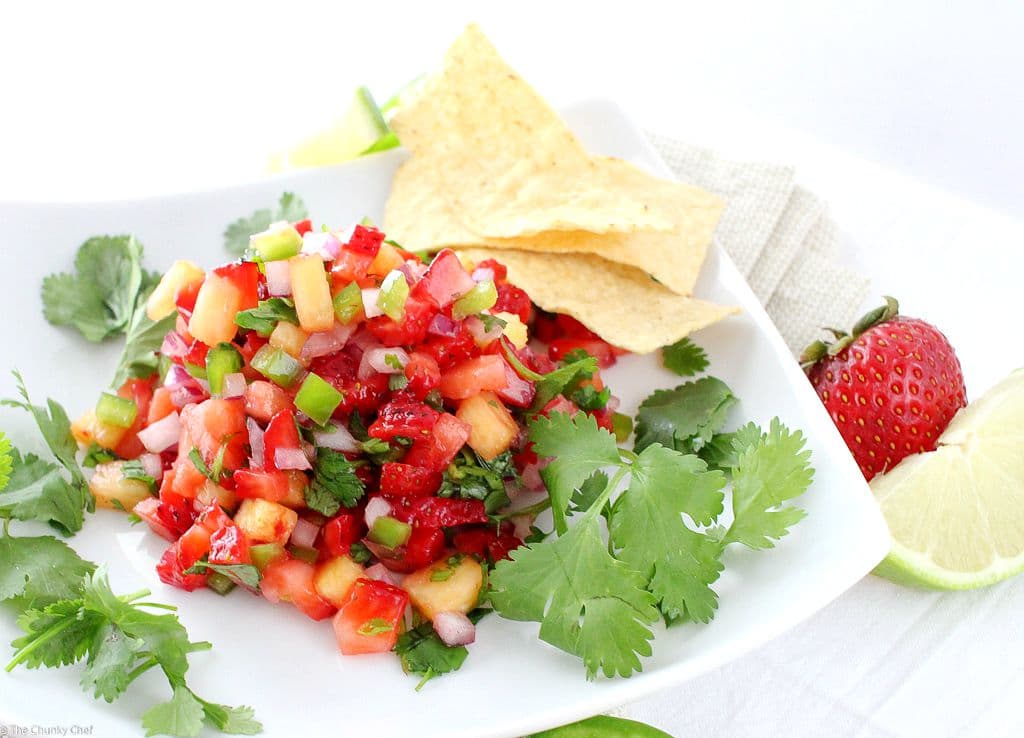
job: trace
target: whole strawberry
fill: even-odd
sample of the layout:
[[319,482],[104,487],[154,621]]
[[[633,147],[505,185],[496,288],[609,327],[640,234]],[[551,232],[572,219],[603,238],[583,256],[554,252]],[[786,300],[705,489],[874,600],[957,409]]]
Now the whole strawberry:
[[832,329],[836,342],[817,341],[809,346],[801,357],[802,365],[867,480],[893,467],[906,456],[935,449],[936,441],[958,410],[966,405],[964,381],[960,364],[952,347],[944,335],[932,325],[918,319],[899,316],[897,300],[886,296],[886,305],[871,311],[860,320],[849,334]]

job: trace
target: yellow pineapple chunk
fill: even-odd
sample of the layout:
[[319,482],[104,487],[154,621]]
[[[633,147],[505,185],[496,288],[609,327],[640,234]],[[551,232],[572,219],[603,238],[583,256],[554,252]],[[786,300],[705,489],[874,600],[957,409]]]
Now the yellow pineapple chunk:
[[409,595],[411,602],[425,618],[432,619],[439,613],[449,611],[467,613],[477,605],[481,588],[483,584],[483,572],[481,564],[471,557],[466,557],[453,564],[446,560],[439,561],[432,565],[408,575],[401,585]]
[[489,461],[507,450],[518,433],[519,429],[514,419],[501,401],[492,392],[482,392],[462,401],[457,411],[456,416],[471,427],[468,445],[484,459]]
[[232,510],[238,505],[237,497],[235,493],[215,483],[211,480],[207,479],[205,483],[197,492],[196,499],[205,506],[214,501],[221,507],[228,511]]
[[257,498],[244,499],[234,518],[234,522],[248,537],[252,543],[278,543],[284,545],[289,539],[298,519],[296,512],[280,504]]
[[334,314],[330,288],[322,259],[317,255],[300,255],[289,259],[290,281],[297,314],[301,328],[309,333],[332,330],[334,323]]
[[381,278],[386,277],[389,273],[403,264],[404,260],[402,256],[394,247],[387,243],[382,243],[376,256],[367,269],[367,274]]
[[122,440],[128,429],[104,423],[97,418],[94,409],[89,409],[71,424],[71,431],[74,438],[80,445],[88,447],[94,443],[103,448],[113,450]]
[[184,288],[201,282],[205,275],[204,270],[191,261],[183,260],[175,261],[164,275],[148,299],[147,304],[147,316],[155,322],[175,312],[177,308],[175,301],[177,293]]
[[207,277],[199,291],[193,313],[188,325],[188,331],[195,338],[213,347],[222,342],[231,342],[237,331],[235,318],[241,306],[243,296],[238,288],[227,278],[211,273]]
[[524,348],[528,342],[528,334],[527,327],[521,320],[517,314],[506,312],[498,312],[493,315],[506,323],[503,329],[503,335],[518,349]]
[[152,496],[150,485],[143,481],[136,479],[125,479],[123,472],[125,461],[114,461],[98,464],[89,482],[89,487],[99,507],[131,511],[139,502]]
[[301,351],[308,338],[308,334],[301,328],[287,321],[280,321],[274,329],[269,338],[269,343],[296,359],[300,359]]
[[289,483],[288,494],[284,499],[280,500],[280,504],[292,509],[302,509],[306,507],[305,498],[305,494],[308,483],[308,479],[303,471],[295,470],[287,470],[284,472],[288,477]]
[[354,561],[347,555],[342,555],[329,560],[317,566],[313,582],[317,593],[324,599],[339,609],[343,606],[352,587],[356,580],[364,575],[364,570],[362,566]]

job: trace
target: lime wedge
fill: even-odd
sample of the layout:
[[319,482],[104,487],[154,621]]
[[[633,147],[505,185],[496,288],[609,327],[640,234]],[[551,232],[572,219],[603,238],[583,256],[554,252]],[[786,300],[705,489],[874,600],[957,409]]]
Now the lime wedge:
[[1024,570],[1024,369],[1019,369],[957,415],[940,438],[936,451],[908,457],[886,474],[877,476],[870,484],[886,518],[893,540],[891,552],[874,573],[900,583],[939,589],[968,589],[992,584]]
[[369,90],[364,86],[355,91],[354,99],[345,114],[326,129],[313,135],[286,152],[273,155],[269,167],[272,172],[292,168],[324,166],[341,163],[356,158],[369,150],[384,150],[378,143],[383,139],[390,140],[393,136]]

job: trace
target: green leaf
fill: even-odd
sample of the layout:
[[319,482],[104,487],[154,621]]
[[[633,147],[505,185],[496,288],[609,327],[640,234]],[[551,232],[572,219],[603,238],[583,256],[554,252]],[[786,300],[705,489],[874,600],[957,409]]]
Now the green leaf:
[[540,639],[583,659],[589,679],[601,672],[610,677],[616,675],[627,676],[642,669],[640,656],[650,656],[653,634],[649,626],[659,617],[653,595],[645,591],[645,577],[609,554],[601,533],[599,519],[592,511],[560,537],[522,547],[511,553],[512,559],[498,561],[491,576],[491,603],[502,616],[512,619],[541,622]]
[[255,331],[262,337],[269,337],[279,322],[283,321],[298,325],[297,313],[292,300],[277,297],[273,297],[259,302],[258,307],[237,313],[235,323],[241,328]]
[[259,570],[251,564],[219,564],[201,561],[195,564],[185,571],[184,574],[201,574],[207,571],[216,571],[252,589],[258,589],[261,578]]
[[610,388],[606,387],[598,391],[593,385],[589,384],[579,387],[571,393],[570,400],[583,411],[590,412],[603,409],[607,404],[611,397],[611,393]]
[[[501,339],[501,345],[507,360],[520,376],[535,383],[536,393],[531,409],[536,410],[542,408],[557,396],[577,386],[583,380],[591,377],[599,370],[596,358],[581,352],[582,356],[546,374],[542,375],[526,367],[512,349],[506,339]],[[575,356],[575,352],[565,358],[568,359]]]
[[127,329],[126,342],[118,363],[111,385],[118,388],[130,378],[145,378],[157,373],[159,369],[159,357],[157,353],[166,335],[175,327],[177,312],[155,322],[147,317],[145,306],[148,295],[148,291],[139,295],[136,307]]
[[41,667],[55,668],[73,664],[84,658],[93,642],[96,632],[103,626],[104,620],[99,614],[84,610],[82,599],[63,599],[47,605],[44,609],[29,609],[18,618],[18,627],[26,634],[12,641],[12,647],[16,650],[15,663],[23,663],[29,670]]
[[255,735],[262,732],[263,727],[261,723],[254,719],[254,710],[247,706],[232,707],[213,703],[197,698],[201,702],[206,719],[216,727],[221,733],[240,735]]
[[540,473],[550,495],[556,530],[561,534],[567,529],[566,510],[574,492],[595,472],[606,466],[620,464],[620,455],[614,436],[598,426],[596,420],[592,416],[581,413],[572,418],[566,414],[555,412],[548,417],[538,416],[529,424],[529,439],[535,444],[534,449],[539,458],[551,457],[551,461]]
[[569,508],[571,512],[586,512],[596,503],[609,484],[609,477],[605,472],[600,470],[593,473],[578,489],[573,492]]
[[424,678],[417,687],[417,691],[431,678],[458,670],[468,656],[468,650],[463,646],[449,647],[443,643],[434,630],[430,622],[426,622],[400,635],[393,650],[399,655],[403,670],[408,674],[416,674]]
[[709,525],[723,512],[725,476],[720,472],[707,472],[705,464],[695,456],[683,454],[656,444],[646,448],[631,466],[632,478],[627,491],[619,496],[612,507],[610,534],[618,558],[645,576],[650,590],[657,598],[664,615],[671,620],[685,618],[702,622],[710,622],[717,606],[717,596],[709,585],[717,580],[722,570],[719,542],[687,525],[684,516],[695,525]]
[[505,485],[505,480],[514,480],[518,478],[510,452],[505,452],[490,461],[485,461],[467,448],[463,450],[446,469],[437,495],[441,497],[456,497],[464,499],[476,499],[484,502],[486,512],[493,513],[507,505],[509,501]]
[[111,702],[125,691],[132,680],[131,673],[143,645],[142,641],[128,636],[117,626],[109,622],[98,628],[89,651],[89,659],[81,680],[82,688],[88,692],[92,691],[95,697]]
[[96,567],[91,563],[83,560],[66,544],[51,536],[29,537],[0,536],[0,601],[15,599],[20,607],[42,608],[57,601],[81,596],[84,578],[93,572]]
[[666,368],[683,377],[693,376],[707,369],[709,363],[708,358],[703,348],[684,337],[683,339],[662,349],[663,362]]
[[137,459],[132,459],[124,462],[121,466],[121,471],[123,479],[141,481],[153,488],[157,486],[154,478],[147,473],[141,462]]
[[224,246],[227,251],[237,257],[242,257],[248,248],[250,236],[265,230],[274,222],[283,221],[293,222],[305,219],[308,215],[306,207],[300,198],[291,192],[284,192],[281,196],[275,209],[260,209],[253,212],[250,216],[237,219],[228,226],[224,233]]
[[736,444],[739,460],[733,472],[733,505],[734,519],[723,539],[724,543],[738,542],[755,549],[770,548],[806,515],[804,510],[783,504],[806,491],[814,476],[809,463],[811,452],[804,449],[805,439],[800,431],[791,432],[775,417],[766,435],[751,424],[737,432]]
[[175,686],[172,700],[149,709],[142,717],[142,724],[146,731],[146,736],[164,735],[188,738],[198,735],[203,726],[204,710],[202,705],[189,689],[183,686]]
[[355,472],[355,467],[341,452],[325,448],[318,448],[316,461],[314,465],[314,478],[306,490],[306,503],[309,508],[328,516],[334,516],[343,504],[347,508],[354,507],[365,493],[365,486]]
[[730,410],[737,400],[727,385],[717,378],[707,377],[669,390],[657,390],[640,405],[637,416],[635,450],[639,452],[654,443],[686,453],[697,453],[724,424]]
[[133,235],[93,237],[81,245],[77,253],[74,274],[63,273],[51,275],[44,279],[42,293],[45,318],[53,324],[75,326],[88,340],[97,342],[125,330],[135,308],[138,293],[149,280],[149,275],[141,268],[142,246]]
[[3,432],[0,432],[0,492],[4,489],[8,483],[12,468],[12,456],[10,443]]
[[85,485],[74,485],[67,482],[57,466],[32,454],[22,457],[16,448],[11,453],[12,469],[7,486],[0,494],[0,516],[26,521],[37,521],[51,524],[65,535],[71,535],[81,529],[84,521],[84,510],[90,498],[86,497]]

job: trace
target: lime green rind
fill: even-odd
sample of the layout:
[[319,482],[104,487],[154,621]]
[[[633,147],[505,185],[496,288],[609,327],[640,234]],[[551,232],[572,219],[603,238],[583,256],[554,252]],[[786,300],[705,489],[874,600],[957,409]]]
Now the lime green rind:
[[937,565],[925,556],[916,553],[893,541],[893,545],[888,556],[872,571],[876,575],[902,585],[931,590],[952,591],[974,589],[990,586],[1020,573],[1024,571],[1024,555],[1010,560],[1002,560],[988,569],[977,572],[959,572],[946,569]]
[[12,471],[12,462],[10,441],[6,438],[4,433],[0,432],[0,490],[4,489],[9,481],[10,475]]

